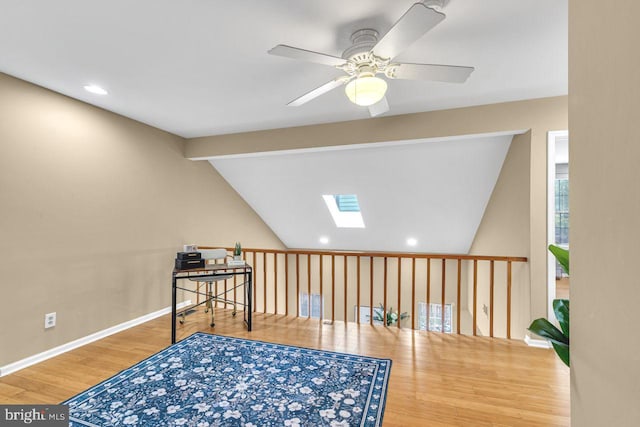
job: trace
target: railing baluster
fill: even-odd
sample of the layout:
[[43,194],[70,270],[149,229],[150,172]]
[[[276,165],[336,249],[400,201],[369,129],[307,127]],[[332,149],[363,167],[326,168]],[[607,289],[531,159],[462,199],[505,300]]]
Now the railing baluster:
[[333,324],[335,321],[335,255],[332,255],[331,258],[331,313],[331,323]]
[[473,270],[473,336],[477,336],[477,266],[478,260],[474,259]]
[[343,301],[344,307],[344,315],[343,320],[346,326],[347,320],[347,306],[348,298],[347,285],[348,275],[347,270],[348,268],[347,257],[348,256],[344,255],[343,262],[344,278],[343,282],[344,290],[344,297]]
[[511,339],[511,297],[512,275],[512,262],[510,259],[507,263],[507,339]]
[[300,316],[299,308],[300,303],[299,280],[299,254],[295,254],[296,264],[296,317]]
[[[237,294],[238,282],[237,284],[238,275],[234,275],[234,305],[237,304]],[[247,251],[242,251],[242,257],[245,262],[245,264],[247,264],[246,259],[247,255]],[[243,294],[243,304],[247,304],[246,303],[244,296],[244,292]]]
[[278,270],[277,266],[278,262],[278,255],[279,254],[275,253],[273,254],[274,264],[274,314],[278,315],[278,291],[277,274]]
[[415,329],[415,286],[416,262],[416,258],[412,256],[412,315],[411,313],[412,319],[412,329]]
[[446,277],[446,260],[444,257],[442,260],[442,291],[441,289],[442,294],[441,315],[441,332],[444,333],[445,331],[445,299]]
[[306,317],[310,318],[311,316],[311,254],[307,254],[307,273],[308,277],[307,284],[307,306],[308,304],[307,310],[308,316]]
[[461,306],[461,266],[462,260],[458,258],[457,263],[457,302],[456,311],[457,317],[456,322],[457,320],[457,334],[460,334],[460,327],[461,309],[460,304]]
[[[253,290],[253,302],[252,306],[253,308],[253,312],[257,312],[257,278],[255,274],[252,276],[254,277]],[[256,265],[257,259],[257,252],[253,251],[255,252],[252,252],[252,256],[253,264]]]
[[490,321],[490,337],[494,337],[494,318],[493,313],[494,315],[494,262],[492,259],[490,262],[490,313],[489,317]]
[[267,312],[267,275],[266,262],[267,258],[266,256],[266,252],[262,252],[263,258],[263,265],[262,263],[263,269],[263,313],[266,314]]
[[383,297],[384,295],[383,302],[383,314],[382,312],[383,324],[386,328],[387,326],[387,317],[386,319],[387,313],[387,269],[388,259],[385,255],[384,259],[383,282],[383,293],[384,291]]
[[397,298],[398,302],[397,311],[398,309],[397,327],[401,329],[401,277],[402,265],[402,261],[401,257],[397,257],[398,267],[398,296]]
[[427,258],[427,270],[426,293],[426,330],[429,331],[431,330],[430,325],[430,295],[431,273],[431,258]]
[[321,253],[319,256],[319,280],[320,296],[321,306],[319,318],[321,322],[324,318],[324,307],[323,286],[323,256]]
[[358,256],[356,257],[357,263],[357,291],[356,302],[357,312],[355,315],[357,324],[360,324],[360,294],[361,280],[360,276],[361,272],[361,258],[362,257]]
[[373,325],[373,295],[374,293],[373,284],[374,260],[374,258],[370,256],[370,325]]

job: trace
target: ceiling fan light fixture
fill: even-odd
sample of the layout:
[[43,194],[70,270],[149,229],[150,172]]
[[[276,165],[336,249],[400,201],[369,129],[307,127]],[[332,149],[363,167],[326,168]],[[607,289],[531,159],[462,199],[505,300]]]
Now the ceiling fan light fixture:
[[388,86],[386,80],[373,76],[362,76],[351,81],[346,85],[345,92],[350,101],[355,104],[361,106],[369,106],[377,103],[384,97]]

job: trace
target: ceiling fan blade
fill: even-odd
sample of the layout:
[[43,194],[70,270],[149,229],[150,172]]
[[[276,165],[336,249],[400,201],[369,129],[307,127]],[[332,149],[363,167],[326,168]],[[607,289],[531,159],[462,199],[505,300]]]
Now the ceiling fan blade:
[[343,64],[347,61],[341,58],[325,54],[284,45],[278,45],[268,51],[269,54],[284,57],[332,66],[338,66]]
[[297,98],[287,104],[289,106],[299,106],[304,104],[336,88],[345,84],[350,78],[346,76],[341,76],[316,88]]
[[427,64],[421,64],[402,63],[398,64],[394,64],[388,68],[386,73],[387,77],[395,79],[426,80],[455,83],[464,83],[474,70],[474,67]]
[[373,53],[377,56],[386,59],[395,57],[445,18],[445,15],[430,8],[421,3],[415,3],[393,26],[372,49]]
[[371,117],[375,117],[389,111],[389,105],[387,100],[384,96],[380,101],[374,104],[369,106],[369,112]]

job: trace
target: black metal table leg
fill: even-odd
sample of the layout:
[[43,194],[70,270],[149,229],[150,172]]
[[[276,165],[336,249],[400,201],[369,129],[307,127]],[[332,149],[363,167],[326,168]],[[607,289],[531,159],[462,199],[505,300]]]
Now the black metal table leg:
[[177,282],[175,272],[172,275],[172,314],[171,319],[172,323],[171,342],[173,345],[176,341],[176,315],[177,311],[176,302],[177,295],[176,282]]
[[248,273],[247,287],[246,285],[248,301],[247,328],[247,330],[250,331],[252,330],[252,312],[253,308],[252,299],[252,285],[253,287],[252,278],[252,273],[250,270]]

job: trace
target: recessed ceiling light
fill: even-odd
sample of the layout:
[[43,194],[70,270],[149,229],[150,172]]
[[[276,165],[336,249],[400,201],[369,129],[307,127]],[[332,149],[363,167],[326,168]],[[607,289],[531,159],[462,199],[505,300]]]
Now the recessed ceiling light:
[[97,85],[94,84],[84,85],[84,89],[89,92],[94,94],[101,95],[107,95],[108,93],[105,89]]
[[406,242],[408,246],[416,246],[417,244],[417,239],[413,238],[408,238]]
[[328,244],[329,242],[329,238],[325,236],[323,236],[319,238],[320,243],[323,244]]

